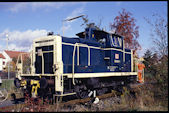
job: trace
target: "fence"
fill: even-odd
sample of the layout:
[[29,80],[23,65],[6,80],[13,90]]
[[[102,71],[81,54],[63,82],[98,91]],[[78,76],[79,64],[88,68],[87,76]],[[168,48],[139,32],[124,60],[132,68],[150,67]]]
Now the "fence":
[[[1,79],[8,79],[8,72],[0,72],[0,75]],[[10,79],[14,79],[16,75],[16,72],[9,72],[10,77],[9,75]]]

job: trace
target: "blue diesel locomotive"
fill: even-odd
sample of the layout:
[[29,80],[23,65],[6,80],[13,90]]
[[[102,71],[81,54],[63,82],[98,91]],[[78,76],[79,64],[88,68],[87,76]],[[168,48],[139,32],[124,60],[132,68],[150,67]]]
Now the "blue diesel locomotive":
[[96,95],[100,95],[104,93],[108,92],[112,90],[117,90],[122,87],[137,81],[137,72],[133,72],[133,53],[131,49],[126,49],[124,45],[124,38],[116,34],[106,32],[106,31],[96,29],[95,25],[90,23],[90,26],[86,28],[84,32],[77,33],[78,38],[71,38],[55,35],[49,34],[48,36],[39,38],[33,41],[33,49],[30,56],[31,61],[30,66],[30,73],[24,71],[24,60],[23,53],[18,59],[17,65],[18,73],[15,80],[15,86],[23,88],[33,96],[46,96],[50,95],[59,96],[75,95],[76,94],[78,98],[83,98],[87,97],[90,91],[96,90]]

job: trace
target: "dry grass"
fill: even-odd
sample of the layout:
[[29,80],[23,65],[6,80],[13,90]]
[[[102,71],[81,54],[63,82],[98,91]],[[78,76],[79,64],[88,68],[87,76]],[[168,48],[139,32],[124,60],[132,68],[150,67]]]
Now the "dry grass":
[[65,107],[60,108],[62,112],[63,111],[168,111],[168,101],[165,101],[160,98],[156,98],[153,93],[156,88],[151,84],[146,84],[148,85],[143,85],[138,87],[132,90],[136,91],[135,92],[135,97],[133,97],[127,89],[124,89],[124,91],[122,95],[120,97],[116,96],[111,97],[109,98],[103,99],[102,98],[98,104],[93,104],[90,106],[79,104],[74,105],[70,106],[69,105],[69,109]]
[[142,85],[135,88],[133,90],[135,93],[135,98],[125,87],[123,94],[120,96],[114,96],[100,100],[98,104],[84,105],[86,104],[77,104],[63,107],[59,108],[59,111],[96,111],[168,111],[168,101],[167,99],[157,98],[154,93],[157,88],[152,84],[144,84],[146,85]]
[[[38,111],[47,112],[56,112],[60,111],[62,112],[77,111],[75,112],[82,111],[168,111],[168,98],[163,98],[167,96],[165,95],[161,95],[160,88],[155,84],[143,84],[145,85],[140,85],[136,87],[132,88],[133,89],[129,91],[125,86],[122,95],[118,96],[113,93],[112,94],[112,95],[108,97],[108,95],[103,98],[101,98],[98,104],[89,104],[89,102],[83,102],[68,104],[65,103],[64,105],[59,104],[53,105],[47,103],[43,104],[44,103],[40,102],[37,104],[30,104],[26,103],[21,105],[16,105],[7,110],[8,111],[13,111],[17,112],[24,111],[35,112],[33,111],[40,112]],[[135,94],[131,93],[130,91],[135,92]],[[32,108],[29,106],[33,105]]]

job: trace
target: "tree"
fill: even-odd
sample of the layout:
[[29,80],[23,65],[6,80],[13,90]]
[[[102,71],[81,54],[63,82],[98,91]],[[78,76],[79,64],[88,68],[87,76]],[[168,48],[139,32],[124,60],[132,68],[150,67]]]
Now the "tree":
[[143,64],[144,62],[146,69],[145,67],[145,72],[148,73],[149,73],[154,76],[155,76],[157,72],[158,62],[158,58],[156,53],[153,54],[149,49],[145,52],[145,53],[143,57],[144,57],[144,59]]
[[[152,16],[152,20],[145,18],[145,19],[147,22],[151,27],[151,34],[150,34],[152,38],[153,42],[154,51],[153,52],[157,55],[153,58],[156,59],[155,57],[159,58],[158,59],[158,61],[154,61],[155,62],[157,63],[156,73],[155,74],[155,78],[158,84],[157,91],[155,94],[159,93],[158,94],[165,99],[169,98],[168,97],[168,21],[163,18],[165,17],[163,17],[158,14],[153,14]],[[153,61],[153,59],[151,60]]]
[[168,79],[168,24],[167,20],[163,19],[165,18],[163,17],[158,14],[153,14],[152,16],[154,20],[154,21],[147,18],[145,18],[146,22],[151,26],[151,31],[152,31],[150,35],[151,35],[153,42],[154,52],[158,55],[159,59],[158,64],[158,74],[163,76],[160,77],[163,78],[163,77]]
[[161,16],[158,14],[154,14],[153,13],[152,18],[156,18],[155,19],[154,23],[153,21],[150,21],[150,19],[146,18],[145,19],[150,26],[151,26],[152,31],[150,35],[151,35],[154,45],[153,44],[155,52],[159,54],[160,57],[167,56],[168,56],[168,24],[167,20],[166,20]]
[[31,64],[31,59],[29,54],[26,54],[22,56],[23,58],[23,73],[26,74],[31,73],[31,66],[30,68]]
[[144,58],[143,64],[144,62],[146,69],[145,67],[145,72],[146,72],[150,73],[151,71],[150,66],[151,68],[151,64],[152,52],[149,50],[147,50],[144,54],[143,58]]
[[15,57],[11,60],[16,64],[17,60],[17,57]]
[[15,72],[16,70],[16,66],[17,58],[15,57],[11,59],[13,60],[12,61],[8,61],[4,69],[5,72],[8,72],[8,64],[9,66],[9,72]]
[[122,12],[119,12],[119,16],[116,16],[114,20],[114,23],[112,24],[110,24],[110,29],[113,30],[115,29],[115,32],[120,35],[124,37],[125,43],[125,47],[131,49],[136,50],[136,51],[140,49],[141,49],[141,47],[138,41],[137,40],[139,36],[138,25],[137,27],[135,21],[136,23],[136,21],[134,17],[132,17],[132,15],[130,12],[126,12],[126,11],[124,8]]
[[9,61],[8,63],[7,61],[4,71],[7,72],[8,72],[8,64],[9,66],[9,72],[15,72],[16,66],[15,62],[13,61]]

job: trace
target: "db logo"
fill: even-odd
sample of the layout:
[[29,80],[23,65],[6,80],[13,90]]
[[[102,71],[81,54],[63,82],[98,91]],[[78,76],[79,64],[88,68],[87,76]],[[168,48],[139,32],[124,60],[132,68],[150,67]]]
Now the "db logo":
[[115,59],[119,59],[119,54],[115,54]]

